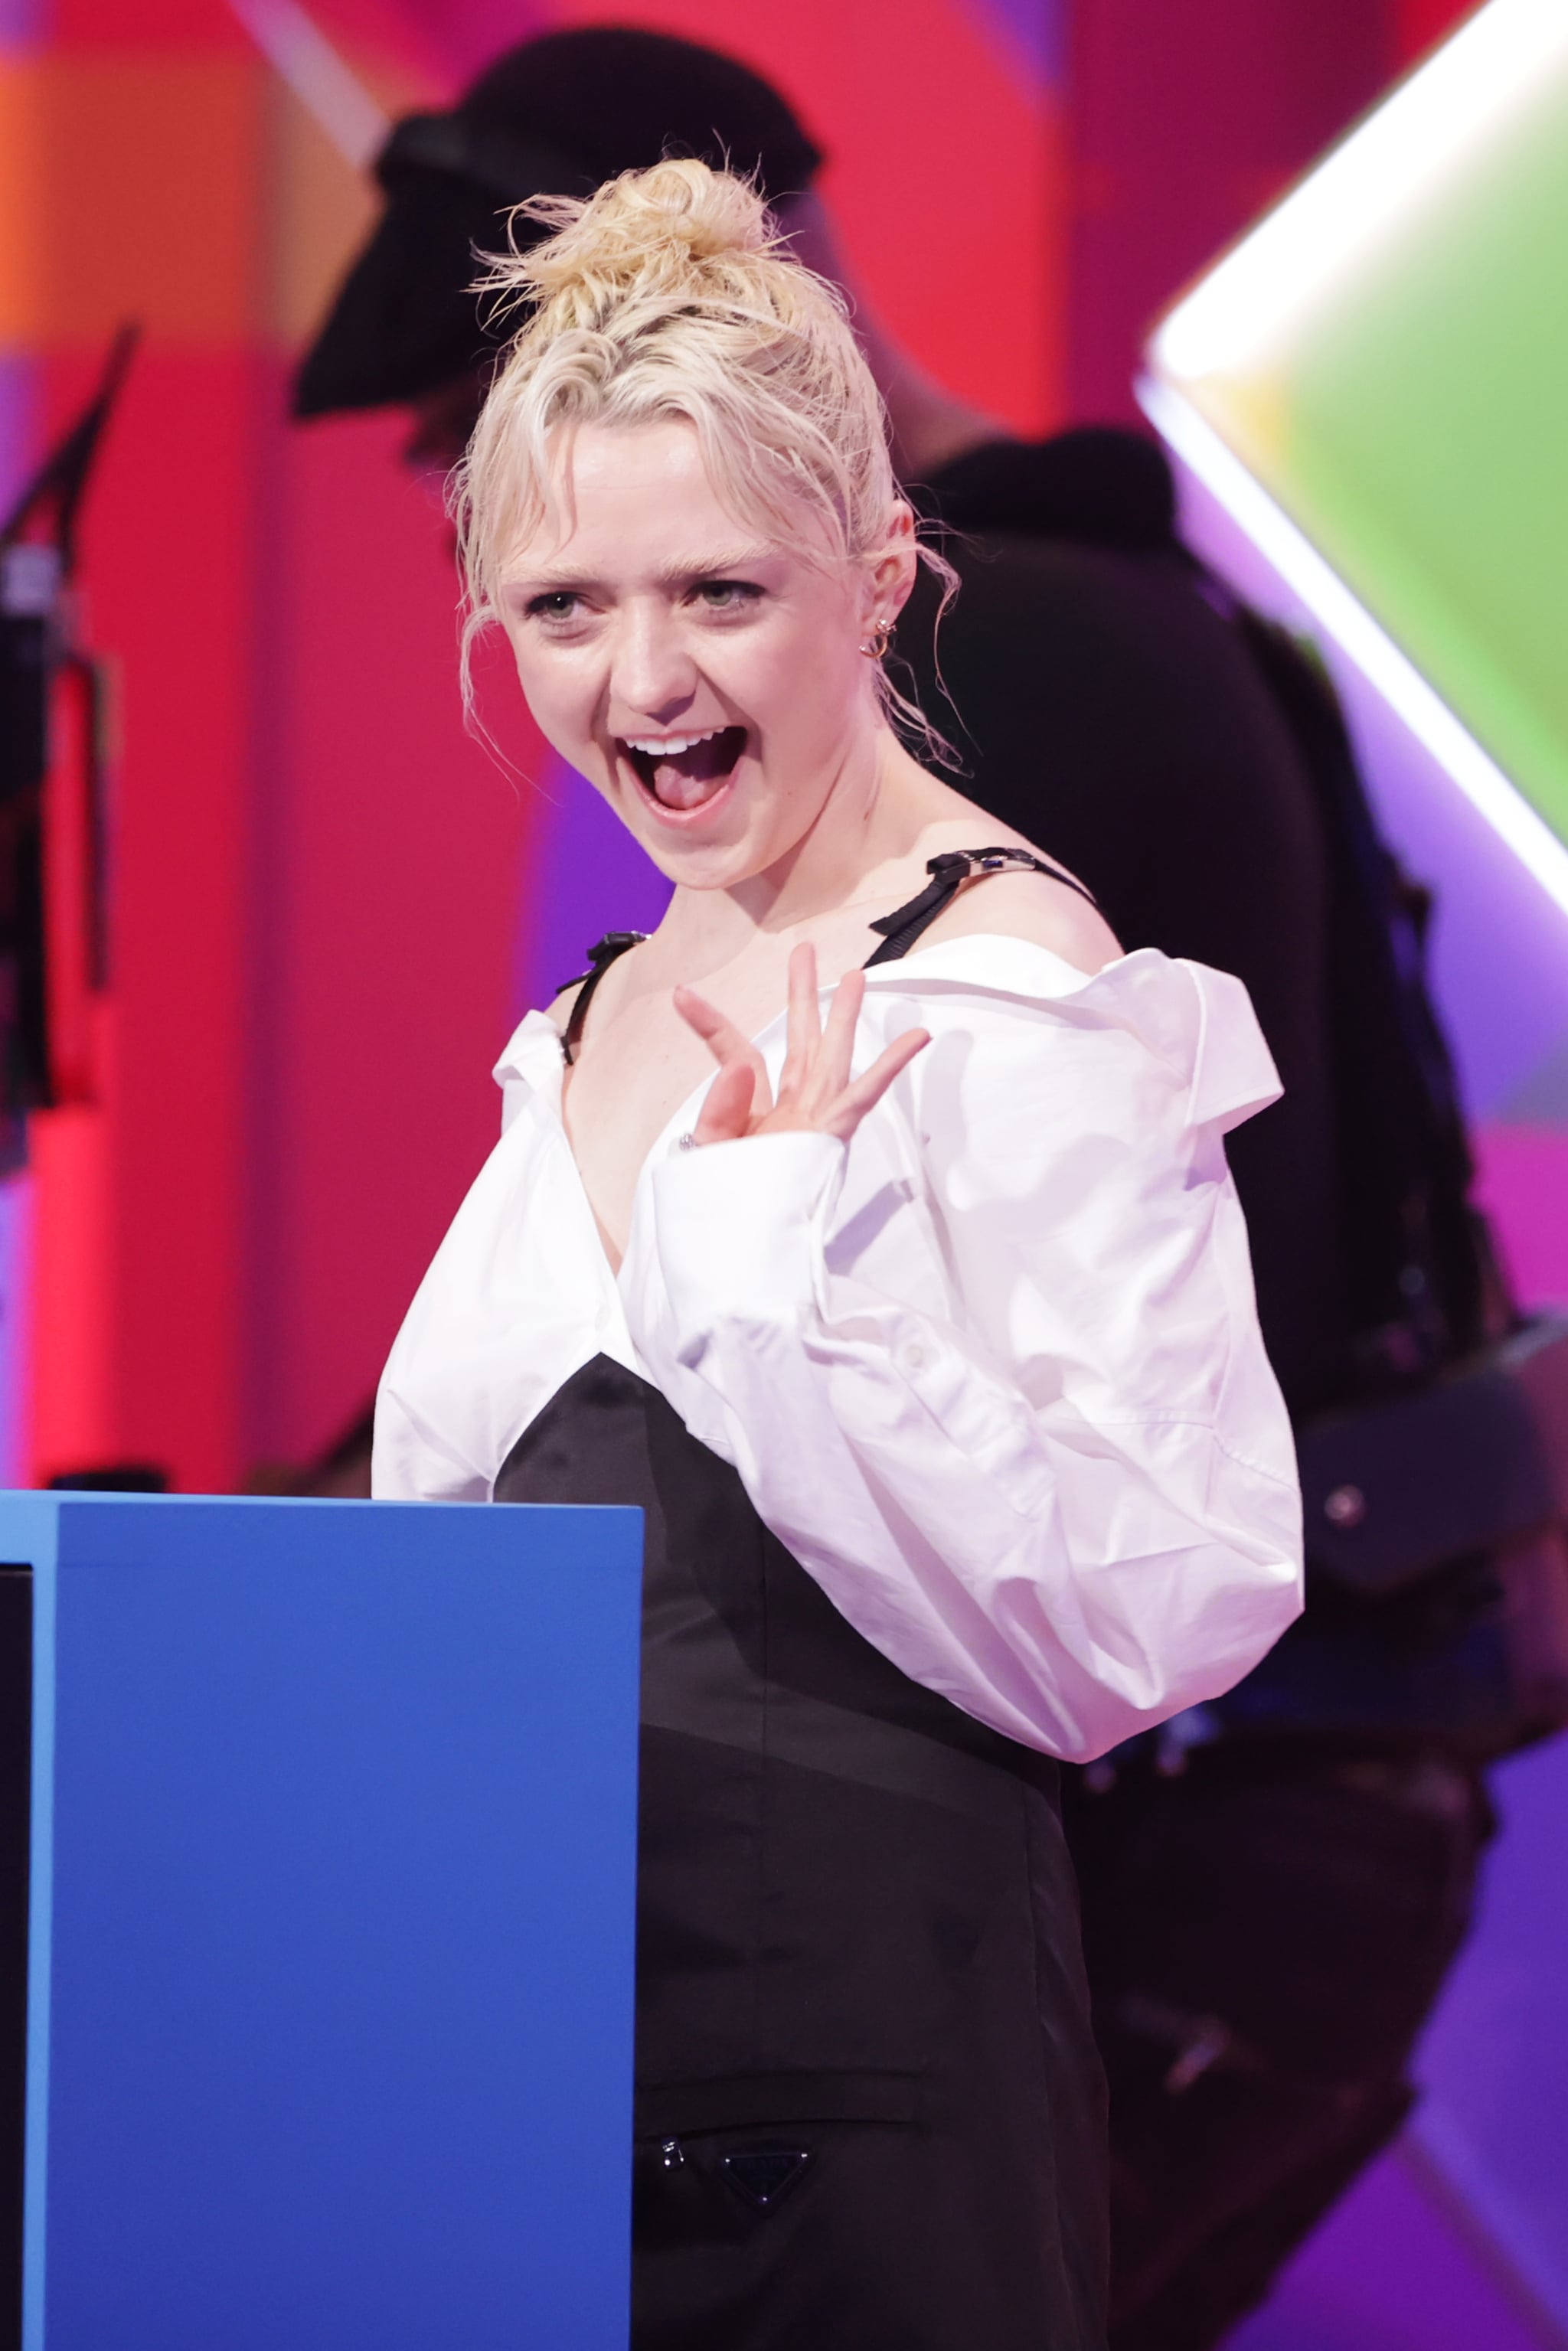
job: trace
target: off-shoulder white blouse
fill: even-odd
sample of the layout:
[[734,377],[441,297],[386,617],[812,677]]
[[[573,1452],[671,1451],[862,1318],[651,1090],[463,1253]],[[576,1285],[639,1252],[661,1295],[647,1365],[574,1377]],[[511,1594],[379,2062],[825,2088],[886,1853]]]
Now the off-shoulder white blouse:
[[[559,1037],[544,1014],[529,1013],[502,1055],[503,1134],[435,1256],[394,1345],[377,1400],[373,1491],[388,1498],[485,1500],[517,1439],[575,1371],[601,1353],[657,1385],[695,1436],[737,1468],[759,1515],[861,1634],[908,1675],[1015,1740],[1079,1761],[1231,1686],[1268,1650],[1301,1607],[1300,1508],[1291,1428],[1259,1335],[1244,1225],[1221,1137],[1279,1094],[1277,1076],[1240,982],[1145,948],[1089,977],[1040,946],[1000,935],[966,935],[868,970],[855,1067],[914,1024],[933,1039],[850,1141],[791,1134],[684,1150],[703,1090],[678,1110],[643,1163],[620,1277],[607,1261],[562,1124]],[[786,1043],[782,1015],[756,1041],[776,1080]]]

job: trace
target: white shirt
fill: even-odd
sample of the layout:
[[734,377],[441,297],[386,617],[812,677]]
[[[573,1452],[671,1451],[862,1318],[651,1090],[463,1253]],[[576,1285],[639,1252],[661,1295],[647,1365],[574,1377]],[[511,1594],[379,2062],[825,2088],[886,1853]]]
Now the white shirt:
[[[963,935],[869,970],[855,1068],[914,1024],[933,1037],[848,1144],[806,1133],[683,1149],[704,1090],[678,1109],[643,1165],[620,1276],[609,1265],[561,1122],[560,1040],[549,1018],[530,1012],[502,1055],[503,1134],[436,1254],[392,1352],[378,1399],[372,1489],[381,1497],[485,1500],[518,1437],[577,1369],[602,1353],[656,1385],[696,1437],[737,1468],[759,1515],[861,1634],[904,1672],[1009,1738],[1078,1761],[1230,1687],[1271,1646],[1301,1607],[1301,1509],[1291,1429],[1258,1332],[1246,1232],[1220,1138],[1279,1094],[1278,1078],[1240,982],[1145,948],[1089,977],[1040,946],[1001,935]],[[776,1081],[786,1042],[782,1014],[756,1041]]]

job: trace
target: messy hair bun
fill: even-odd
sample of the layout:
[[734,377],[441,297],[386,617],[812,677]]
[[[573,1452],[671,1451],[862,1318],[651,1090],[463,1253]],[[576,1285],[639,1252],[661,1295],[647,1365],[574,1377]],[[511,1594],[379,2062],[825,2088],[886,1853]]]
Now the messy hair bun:
[[541,307],[537,324],[548,335],[571,328],[598,331],[626,297],[721,297],[743,307],[757,292],[756,256],[768,254],[777,239],[765,203],[751,184],[694,162],[670,160],[645,171],[629,172],[605,183],[586,202],[541,196],[522,208],[529,216],[556,229],[547,241],[497,263],[490,282],[526,292]]
[[[896,493],[883,404],[837,289],[795,261],[753,184],[694,160],[672,159],[607,182],[587,199],[538,196],[517,211],[554,233],[493,258],[483,287],[528,314],[498,369],[455,486],[455,505],[468,592],[464,646],[497,614],[497,566],[552,509],[549,438],[559,426],[586,422],[631,425],[680,417],[693,425],[714,487],[737,516],[786,543],[811,542],[844,561],[867,558],[885,546]],[[879,670],[887,703],[925,726]]]

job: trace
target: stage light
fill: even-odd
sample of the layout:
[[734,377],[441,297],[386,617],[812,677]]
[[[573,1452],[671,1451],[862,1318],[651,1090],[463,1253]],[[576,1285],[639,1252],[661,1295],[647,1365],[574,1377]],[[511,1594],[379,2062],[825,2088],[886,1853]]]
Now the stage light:
[[389,117],[298,0],[229,0],[230,9],[284,81],[316,120],[345,161],[357,169],[370,169],[392,127]]
[[1166,386],[1148,377],[1137,386],[1140,402],[1161,437],[1219,503],[1285,583],[1563,910],[1568,914],[1568,850],[1322,556],[1194,408]]
[[1568,595],[1568,313],[1560,292],[1568,234],[1568,11],[1560,0],[1491,0],[1320,163],[1173,308],[1153,337],[1141,401],[1156,428],[1566,913],[1568,906],[1568,672],[1562,634]]
[[1419,230],[1422,207],[1487,152],[1540,97],[1542,78],[1568,69],[1568,12],[1559,0],[1492,0],[1368,116],[1214,268],[1161,325],[1150,354],[1158,372],[1182,379],[1259,363],[1280,335],[1293,335],[1311,310],[1364,266],[1371,249],[1407,225]]

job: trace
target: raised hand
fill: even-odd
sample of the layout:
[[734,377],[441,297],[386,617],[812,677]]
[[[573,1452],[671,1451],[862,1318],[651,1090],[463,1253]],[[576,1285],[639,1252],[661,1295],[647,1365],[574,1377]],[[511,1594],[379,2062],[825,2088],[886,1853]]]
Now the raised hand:
[[897,1076],[931,1040],[924,1029],[905,1030],[858,1079],[850,1077],[856,1024],[864,993],[863,972],[852,969],[838,983],[824,1027],[820,1016],[815,948],[804,944],[792,950],[789,962],[787,1052],[774,1102],[761,1056],[734,1024],[690,987],[676,987],[674,999],[677,1012],[706,1044],[720,1065],[692,1136],[698,1145],[773,1133],[811,1131],[831,1134],[846,1141]]

